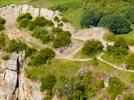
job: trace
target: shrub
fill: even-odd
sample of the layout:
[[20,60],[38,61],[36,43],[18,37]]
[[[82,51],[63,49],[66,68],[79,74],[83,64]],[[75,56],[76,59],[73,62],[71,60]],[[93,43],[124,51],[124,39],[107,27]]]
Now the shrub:
[[53,44],[54,49],[55,48],[59,48],[60,47],[69,45],[71,42],[71,38],[69,36],[62,32],[63,33],[60,33],[54,37]]
[[114,44],[114,46],[108,46],[107,49],[107,53],[111,55],[115,58],[119,59],[127,55],[128,55],[128,49],[129,49],[127,44],[123,38],[120,38],[116,40]]
[[133,25],[134,23],[134,8],[130,8],[126,13],[126,15],[125,13],[126,18],[130,20]]
[[3,33],[1,34],[0,35],[0,48],[1,48],[6,45],[6,41],[5,34]]
[[63,17],[61,20],[66,23],[67,21],[68,23],[68,19],[67,19]]
[[20,42],[14,41],[16,40],[11,40],[7,48],[6,47],[6,51],[11,53],[17,51],[17,52],[21,51],[26,50],[27,46],[26,44],[19,41]]
[[94,40],[89,40],[87,41],[86,41],[82,49],[83,54],[91,56],[92,55],[94,55],[98,53],[102,52],[103,48],[103,46],[101,42]]
[[58,27],[57,28],[53,28],[52,31],[54,33],[58,33],[62,32],[62,29]]
[[27,27],[29,23],[29,19],[25,18],[23,19],[19,22],[19,26],[23,28],[26,28]]
[[52,91],[52,90],[57,81],[56,77],[54,75],[50,74],[49,73],[46,77],[41,80],[41,91],[44,91],[45,89],[50,91],[51,93]]
[[109,80],[109,86],[107,90],[108,92],[111,96],[112,100],[114,100],[117,95],[121,93],[122,93],[122,92],[125,88],[126,87],[124,83],[121,82],[121,80],[115,77],[111,77]]
[[54,21],[59,22],[60,22],[60,20],[56,15],[54,18]]
[[9,59],[9,55],[7,54],[3,56],[2,55],[2,59],[6,61],[7,60]]
[[28,28],[31,32],[36,26],[36,25],[34,21],[29,21],[28,26]]
[[90,10],[88,11],[86,11],[83,15],[80,22],[82,28],[87,27],[85,28],[89,28],[91,26],[97,26],[97,24],[98,24],[101,17],[101,14],[99,13],[94,12],[96,11]]
[[36,53],[37,50],[34,48],[27,47],[25,51],[25,57],[28,57],[35,53]]
[[48,32],[46,31],[47,30],[39,27],[36,27],[33,31],[32,35],[35,37],[39,39],[44,43],[46,43],[50,41],[50,38]]
[[123,100],[134,100],[134,94],[133,93],[129,93],[125,95]]
[[1,17],[0,18],[0,24],[4,25],[6,22],[6,20]]
[[129,69],[134,69],[134,54],[132,54],[128,55],[128,56],[125,61],[125,62],[128,66]]
[[1,31],[5,29],[4,25],[0,24],[0,31]]
[[39,16],[37,17],[36,17],[34,21],[36,25],[41,26],[53,26],[53,22],[44,18],[43,16]]
[[40,53],[39,51],[36,56],[32,59],[32,63],[34,66],[38,66],[44,64],[46,64],[47,60],[51,60],[55,55],[54,51],[52,49],[46,48],[41,50],[40,49]]
[[18,15],[17,22],[20,22],[21,20],[26,18],[27,19],[31,20],[32,19],[32,15],[29,13],[25,13],[21,14],[19,17]]
[[103,26],[107,28],[111,31],[116,34],[120,34],[127,33],[131,30],[129,21],[125,18],[121,16],[115,15],[110,15],[102,17],[98,25],[99,26]]

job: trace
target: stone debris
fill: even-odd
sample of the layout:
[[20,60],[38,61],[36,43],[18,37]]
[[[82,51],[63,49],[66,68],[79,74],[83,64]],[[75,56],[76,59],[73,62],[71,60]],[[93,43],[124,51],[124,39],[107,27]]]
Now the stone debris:
[[[22,64],[24,60],[24,53],[22,52],[18,53],[14,53],[11,55],[9,60],[5,62],[0,63],[0,100],[16,100],[18,98],[20,100],[42,100],[43,98],[43,94],[44,93],[40,92],[40,84],[35,82],[33,82],[25,77],[24,72],[22,67],[21,71],[22,70],[18,76],[17,67],[17,60],[19,57],[19,62],[22,62],[19,64],[23,65]],[[17,86],[17,79],[19,80],[18,84],[18,88],[17,88],[16,84]]]

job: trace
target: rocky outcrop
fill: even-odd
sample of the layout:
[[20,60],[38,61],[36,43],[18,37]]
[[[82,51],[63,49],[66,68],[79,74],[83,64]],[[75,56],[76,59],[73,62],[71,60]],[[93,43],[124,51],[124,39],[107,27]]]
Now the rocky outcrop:
[[24,53],[20,52],[21,53],[14,53],[11,55],[9,60],[5,62],[1,62],[0,65],[0,100],[42,100],[43,98],[43,93],[40,92],[40,84],[35,82],[33,82],[25,77],[23,68],[22,64],[23,66],[24,57]]

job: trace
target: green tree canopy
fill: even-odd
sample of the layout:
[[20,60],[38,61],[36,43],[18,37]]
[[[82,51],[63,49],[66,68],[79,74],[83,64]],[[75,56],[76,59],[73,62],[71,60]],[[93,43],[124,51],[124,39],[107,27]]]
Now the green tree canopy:
[[101,17],[101,14],[92,10],[88,10],[90,11],[86,11],[83,15],[80,22],[82,28],[83,27],[89,28],[91,26],[97,26],[97,24],[98,24]]
[[107,28],[111,31],[116,34],[120,34],[127,33],[131,30],[130,26],[130,22],[128,21],[129,20],[124,17],[117,15],[108,15],[103,17],[102,17],[98,25],[98,26],[102,26]]

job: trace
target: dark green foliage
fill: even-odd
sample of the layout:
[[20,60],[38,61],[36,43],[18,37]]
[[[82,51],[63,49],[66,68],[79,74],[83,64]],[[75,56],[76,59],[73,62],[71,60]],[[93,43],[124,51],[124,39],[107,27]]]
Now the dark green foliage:
[[33,31],[32,35],[37,38],[39,39],[44,43],[46,43],[50,41],[50,36],[46,30],[46,29],[40,27],[36,27]]
[[35,53],[36,53],[37,50],[34,48],[27,47],[25,51],[25,57],[28,57]]
[[4,25],[0,24],[0,31],[1,31],[5,29]]
[[51,21],[46,19],[42,16],[37,16],[39,17],[36,17],[34,21],[37,26],[53,26],[53,22],[51,22]]
[[60,22],[60,20],[56,15],[54,18],[54,21]]
[[110,15],[102,17],[98,25],[98,26],[102,26],[107,28],[111,31],[116,34],[120,34],[127,33],[131,30],[130,26],[130,22],[124,17],[117,15]]
[[103,46],[101,42],[94,40],[89,40],[87,41],[86,41],[82,49],[83,54],[91,56],[92,55],[94,55],[98,53],[102,52],[103,48]]
[[6,20],[1,17],[0,18],[0,24],[3,25],[6,23]]
[[124,83],[121,82],[121,80],[115,77],[111,77],[109,80],[109,88],[107,90],[110,95],[111,95],[111,99],[114,100],[117,95],[121,93],[122,93],[125,88],[126,87]]
[[128,69],[134,69],[134,54],[132,54],[128,55],[128,56],[125,61],[125,62],[128,66]]
[[92,10],[88,10],[90,11],[86,11],[83,15],[81,19],[81,22],[80,23],[82,28],[87,27],[85,28],[89,28],[91,26],[97,26],[97,24],[98,24],[101,17],[101,14],[96,12]]
[[4,30],[5,29],[4,25],[6,22],[6,20],[1,17],[0,18],[0,31]]
[[63,17],[61,20],[65,23],[69,21],[67,19]]
[[115,58],[119,59],[127,55],[128,55],[128,49],[129,49],[127,44],[126,43],[124,39],[120,38],[116,40],[114,44],[114,46],[108,46],[107,49],[107,53],[111,55]]
[[46,77],[41,80],[41,91],[48,90],[51,92],[52,92],[52,90],[57,81],[56,77],[54,75],[50,74],[49,73]]
[[12,53],[13,52],[17,52],[21,51],[26,50],[27,46],[26,44],[19,41],[18,42],[14,40],[11,40],[7,48],[6,47],[6,51]]
[[18,15],[17,22],[19,22],[23,19],[27,19],[31,20],[32,19],[32,15],[29,13],[25,13],[21,14],[19,17]]
[[125,95],[123,100],[134,100],[134,94],[133,93],[129,93]]
[[26,28],[27,27],[29,23],[29,19],[25,18],[23,19],[19,22],[19,26],[23,28]]
[[63,77],[63,76],[59,78],[59,82],[58,80],[59,85],[57,89],[61,97],[62,96],[67,96],[68,98],[68,100],[90,100],[91,98],[91,97],[95,96],[96,93],[102,88],[104,88],[104,82],[101,80],[97,81],[94,83],[92,83],[92,79],[93,77],[91,72],[86,72],[88,73],[83,73],[83,75],[81,75],[78,77],[67,78]]
[[28,28],[31,32],[36,26],[35,22],[33,21],[29,21]]
[[36,57],[32,58],[32,63],[34,66],[38,66],[44,64],[46,64],[47,61],[50,60],[55,57],[55,53],[52,49],[46,48],[41,50],[34,56]]
[[62,29],[57,27],[58,28],[53,28],[52,31],[54,34],[57,33],[63,32],[62,31]]
[[61,12],[65,11],[69,8],[67,6],[63,5],[64,6],[60,5],[57,5],[57,6],[50,8],[53,10],[57,10]]

